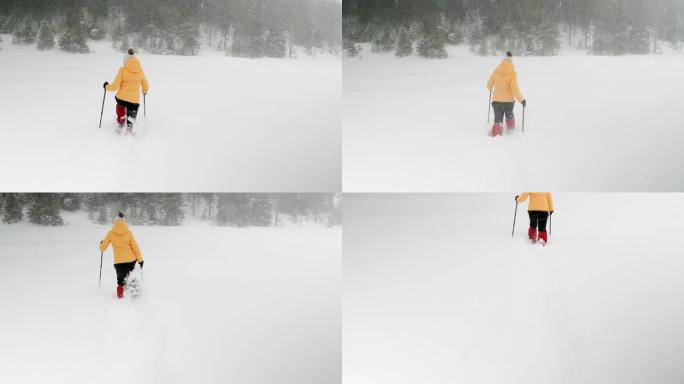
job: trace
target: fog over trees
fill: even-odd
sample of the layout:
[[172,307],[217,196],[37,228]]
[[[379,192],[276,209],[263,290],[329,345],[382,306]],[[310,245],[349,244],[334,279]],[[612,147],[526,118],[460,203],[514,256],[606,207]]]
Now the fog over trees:
[[120,211],[125,213],[126,219],[130,224],[174,226],[182,225],[185,219],[189,216],[220,226],[242,227],[253,226],[269,227],[306,222],[316,222],[324,225],[333,226],[341,224],[341,195],[313,193],[298,194],[234,193],[192,193],[188,194],[172,193],[0,193],[0,219],[7,224],[18,223],[25,218],[34,224],[54,226],[65,225],[61,212],[85,210],[92,221],[99,224],[110,224]]
[[473,52],[482,55],[496,55],[511,49],[520,55],[556,55],[563,44],[584,50],[594,55],[661,54],[664,45],[680,52],[684,38],[684,0],[425,0],[345,0],[343,4],[343,46],[347,56],[356,56],[360,53],[358,43],[371,42],[373,52],[394,52],[399,57],[415,54],[431,58],[446,58],[446,44],[468,44]]
[[338,54],[341,46],[341,0],[123,0],[112,2],[105,0],[71,0],[53,1],[31,0],[0,0],[0,33],[12,33],[14,44],[35,44],[40,51],[57,47],[69,52],[90,53],[89,40],[109,39],[116,48],[124,51],[133,46],[153,54],[197,55],[203,43],[236,57],[296,57],[296,47],[303,47],[306,54],[313,55],[319,52]]

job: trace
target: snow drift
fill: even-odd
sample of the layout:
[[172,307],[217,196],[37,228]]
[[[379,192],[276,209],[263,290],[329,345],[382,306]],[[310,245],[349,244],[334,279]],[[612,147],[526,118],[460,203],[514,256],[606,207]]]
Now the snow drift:
[[363,59],[349,58],[344,59],[343,162],[344,191],[353,192],[395,191],[416,192],[487,192],[526,189],[586,192],[676,192],[684,189],[684,178],[680,177],[684,164],[684,130],[680,129],[679,103],[684,90],[683,55],[602,57],[567,53],[553,57],[514,57],[522,93],[528,100],[525,133],[521,134],[522,106],[516,103],[518,130],[514,135],[492,138],[487,136],[491,128],[487,123],[488,92],[485,84],[501,58],[473,56],[464,46],[452,49],[452,59],[430,60],[413,57],[398,59],[389,54],[364,54]]
[[345,197],[343,304],[343,381],[348,384],[393,383],[526,383],[679,383],[684,374],[681,364],[684,306],[682,302],[684,260],[681,218],[684,214],[684,195],[660,194],[557,194],[549,246],[530,245],[526,238],[526,207],[520,207],[515,237],[511,238],[514,203],[513,194],[463,195],[355,195]]
[[191,382],[277,383],[334,383],[340,381],[340,228],[242,229],[202,226],[172,227],[132,227],[145,258],[142,297],[119,300],[115,297],[116,278],[112,264],[111,248],[105,253],[101,288],[97,287],[100,256],[97,245],[110,227],[89,224],[82,221],[68,226],[46,228],[24,223],[0,226],[0,268],[4,272],[0,284],[0,359],[2,366],[0,381],[8,383],[183,383]]
[[98,129],[103,94],[102,83],[114,79],[123,57],[105,42],[93,43],[95,54],[77,55],[57,51],[39,52],[32,46],[14,46],[9,35],[2,35],[0,62],[3,149],[0,153],[0,162],[4,164],[0,191],[58,191],[157,192],[162,191],[303,192],[324,192],[340,190],[340,145],[341,61],[328,58],[313,60],[264,59],[254,60],[215,56],[158,56],[141,54],[140,59],[150,84],[150,91],[146,98],[147,118],[141,104],[136,139],[120,137],[115,132],[114,93],[107,93],[102,129]]

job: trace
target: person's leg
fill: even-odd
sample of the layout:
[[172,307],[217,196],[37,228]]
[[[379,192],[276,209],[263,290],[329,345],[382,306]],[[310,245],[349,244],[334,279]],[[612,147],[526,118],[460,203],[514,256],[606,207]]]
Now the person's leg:
[[531,240],[536,240],[537,236],[537,230],[538,220],[537,211],[528,211],[528,213],[530,221],[530,225],[528,231],[528,238]]
[[129,103],[129,105],[127,109],[128,125],[130,127],[132,127],[134,122],[137,118],[137,114],[139,106],[139,104]]
[[549,216],[548,212],[540,212],[539,215],[538,227],[539,229],[539,238],[545,242],[545,243],[548,242],[548,238],[546,230],[546,224]]
[[514,107],[514,102],[509,102],[511,103],[506,103],[505,107],[506,127],[509,129],[513,129],[515,128]]
[[116,108],[117,123],[121,126],[126,123],[126,106],[117,98],[114,99],[117,101]]
[[492,104],[494,112],[494,123],[497,124],[501,124],[503,123],[504,111],[504,103],[494,101]]
[[495,136],[500,135],[503,133],[502,123],[504,114],[503,103],[498,102],[494,101],[496,102],[492,102],[492,107],[493,105],[495,119],[494,120],[494,124],[492,127],[491,136]]
[[125,282],[125,278],[128,272],[125,263],[120,263],[118,264],[114,264],[115,272],[116,270],[117,282],[117,296],[120,298],[124,297],[123,296],[124,286]]

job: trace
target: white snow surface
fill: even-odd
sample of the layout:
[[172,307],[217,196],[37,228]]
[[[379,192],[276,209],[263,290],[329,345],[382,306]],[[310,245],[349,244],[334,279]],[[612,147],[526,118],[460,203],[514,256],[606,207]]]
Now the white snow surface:
[[345,197],[343,300],[343,380],[344,384],[415,383],[523,384],[574,383],[681,383],[684,373],[680,358],[684,352],[684,305],[682,301],[684,264],[681,218],[684,213],[684,194],[557,194],[549,244],[545,247],[528,243],[526,205],[519,206],[515,238],[510,238],[515,203],[511,194],[464,194],[458,195],[350,195]]
[[141,297],[118,299],[114,296],[116,283],[111,248],[105,253],[102,274],[102,288],[98,288],[100,253],[97,246],[109,227],[73,222],[69,226],[45,228],[25,223],[0,226],[0,302],[2,306],[0,313],[0,382],[7,383],[284,383],[340,383],[341,232],[339,228],[297,229],[237,229],[201,226],[177,227],[132,227],[145,258]]
[[32,46],[11,45],[11,35],[1,35],[0,66],[0,101],[2,142],[0,191],[147,191],[316,192],[340,191],[341,185],[341,61],[324,56],[317,60],[262,59],[252,60],[213,55],[191,57],[139,54],[140,59],[150,84],[145,118],[141,99],[136,138],[121,137],[115,133],[115,93],[107,92],[102,127],[98,129],[103,96],[102,84],[114,79],[124,57],[106,42],[90,42],[93,54],[67,54],[57,49],[41,53]]
[[558,190],[572,192],[674,192],[683,190],[684,142],[680,108],[684,87],[684,55],[662,55],[599,57],[569,51],[554,57],[514,57],[522,93],[528,100],[525,116],[525,134],[521,132],[523,107],[517,102],[515,110],[518,126],[514,134],[495,138],[488,137],[493,119],[487,124],[488,91],[485,83],[502,58],[474,56],[464,46],[452,47],[450,59],[432,60],[415,57],[396,59],[393,54],[372,54],[368,45],[364,45],[363,58],[345,58],[343,62],[344,81],[343,130],[343,187],[345,192],[434,192],[506,192],[522,189]]

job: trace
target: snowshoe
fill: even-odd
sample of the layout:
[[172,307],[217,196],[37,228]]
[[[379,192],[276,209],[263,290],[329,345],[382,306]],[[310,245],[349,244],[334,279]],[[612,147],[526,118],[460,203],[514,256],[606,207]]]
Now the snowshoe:
[[132,297],[138,297],[141,293],[141,268],[137,264],[133,271],[130,272],[126,280],[126,284],[125,286],[127,295],[129,295]]

